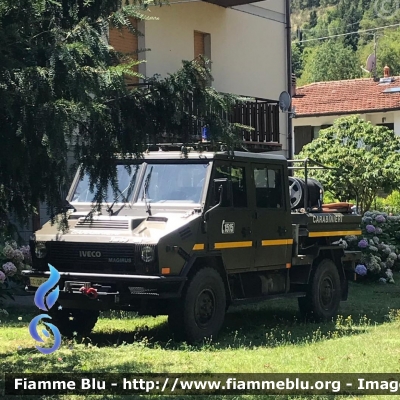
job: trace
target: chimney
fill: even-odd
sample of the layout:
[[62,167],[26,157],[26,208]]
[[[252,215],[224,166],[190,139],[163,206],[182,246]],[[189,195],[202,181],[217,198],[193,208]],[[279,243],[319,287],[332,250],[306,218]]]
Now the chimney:
[[389,66],[386,65],[384,68],[384,78],[389,78],[390,76],[390,70]]
[[297,88],[297,79],[295,74],[293,73],[292,72],[292,77],[291,81],[292,79],[291,86],[291,96],[294,97],[296,96]]

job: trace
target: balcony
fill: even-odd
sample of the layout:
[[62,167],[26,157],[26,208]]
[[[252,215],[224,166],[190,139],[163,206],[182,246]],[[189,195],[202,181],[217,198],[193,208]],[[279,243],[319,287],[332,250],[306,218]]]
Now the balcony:
[[[245,102],[236,106],[229,115],[224,113],[223,117],[234,123],[251,127],[252,130],[241,129],[240,134],[243,141],[241,146],[254,152],[261,151],[266,151],[281,150],[282,146],[279,142],[279,103],[276,101],[259,98]],[[187,143],[190,142],[194,143],[202,141],[207,143],[207,134],[202,119],[190,118],[185,118],[179,130],[182,133],[175,135],[167,135],[163,136],[164,141],[170,142],[172,137],[175,142],[183,141]],[[186,115],[196,116],[197,112],[190,103]]]
[[[279,116],[280,110],[278,101],[260,98],[256,98],[235,106],[230,114],[224,114],[222,117],[227,119],[232,123],[237,123],[242,125],[252,127],[251,132],[243,128],[240,132],[243,141],[241,146],[253,151],[264,151],[281,150],[282,146],[279,142],[280,129],[279,120]],[[191,98],[188,97],[186,110],[182,111],[182,118],[178,123],[174,122],[159,120],[153,122],[157,127],[153,132],[154,136],[149,134],[149,143],[195,143],[207,141],[205,136],[203,115],[197,110]],[[146,84],[130,84],[129,86],[151,88]]]
[[[279,142],[279,114],[280,110],[278,101],[269,100],[267,99],[257,98],[251,101],[247,101],[234,107],[233,111],[228,115],[222,115],[231,122],[251,127],[251,131],[242,128],[240,133],[242,137],[242,147],[254,151],[262,151],[281,150],[282,145]],[[197,120],[192,122],[189,134],[193,141],[205,141],[204,128],[201,122]]]
[[244,130],[242,132],[244,147],[251,147],[253,151],[257,149],[264,150],[280,150],[282,146],[279,142],[279,105],[278,101],[269,100],[260,98],[256,98],[255,100],[246,102],[235,107],[230,118],[230,122],[239,123],[253,128],[251,132]]

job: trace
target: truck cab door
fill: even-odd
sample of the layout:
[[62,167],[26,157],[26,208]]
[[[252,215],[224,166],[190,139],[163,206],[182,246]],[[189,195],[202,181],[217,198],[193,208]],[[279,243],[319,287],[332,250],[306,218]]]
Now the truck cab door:
[[292,237],[291,222],[291,210],[288,201],[288,188],[286,184],[287,180],[285,169],[283,164],[251,164],[252,175],[251,184],[253,195],[253,205],[255,210],[254,217],[254,237],[256,241],[255,260],[255,267],[259,269],[267,267],[282,268],[286,268],[291,261],[291,250],[293,241]]
[[[214,163],[210,184],[213,185],[214,179],[227,178],[231,184],[231,192],[228,203],[222,204],[208,214],[207,223],[208,248],[210,252],[218,252],[221,254],[225,267],[229,271],[248,270],[254,268],[253,224],[253,214],[252,209],[249,205],[250,203],[248,186],[250,181],[250,164],[236,162],[222,161],[218,161]],[[208,202],[208,209],[216,204],[214,187],[209,191]]]

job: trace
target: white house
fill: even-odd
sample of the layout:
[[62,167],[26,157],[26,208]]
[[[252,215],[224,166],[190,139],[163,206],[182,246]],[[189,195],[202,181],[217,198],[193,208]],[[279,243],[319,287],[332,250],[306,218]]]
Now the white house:
[[[290,31],[287,27],[288,4],[290,0],[270,0],[251,3],[247,0],[176,1],[172,0],[169,5],[160,7],[150,7],[150,14],[159,20],[137,22],[137,29],[145,35],[137,37],[127,31],[121,32],[115,29],[110,30],[110,43],[117,51],[130,52],[147,48],[151,51],[140,52],[138,58],[147,61],[139,65],[139,72],[148,77],[158,74],[164,76],[179,69],[183,60],[191,60],[202,54],[212,61],[213,86],[219,91],[257,98],[260,105],[251,104],[242,110],[241,122],[255,127],[257,132],[246,139],[250,142],[259,142],[262,146],[286,151],[288,147],[288,116],[279,112],[278,101],[280,93],[290,89],[291,76],[288,70],[290,63]],[[262,103],[269,106],[263,108]]]
[[[182,60],[193,60],[201,53],[212,61],[213,86],[219,91],[257,98],[241,107],[235,114],[235,121],[255,127],[253,132],[245,134],[244,142],[260,151],[277,150],[287,154],[291,144],[288,140],[289,124],[288,115],[280,112],[278,99],[281,92],[291,90],[290,53],[290,0],[270,0],[255,2],[244,0],[210,0],[209,2],[197,0],[172,0],[168,5],[150,7],[149,15],[157,17],[157,20],[131,22],[144,36],[136,36],[125,30],[109,29],[109,43],[118,51],[125,53],[132,53],[141,49],[151,49],[144,52],[138,52],[138,59],[146,61],[138,65],[138,72],[147,77],[158,74],[163,77],[178,70],[182,65]],[[40,208],[40,219],[36,217],[31,226],[21,230],[22,236],[27,240],[32,232],[48,220],[46,207],[43,203]],[[130,80],[135,85],[139,80]]]
[[313,83],[296,89],[292,104],[295,108],[296,116],[293,120],[294,134],[294,150],[297,155],[304,146],[318,136],[319,130],[331,126],[337,118],[347,115],[355,114],[375,125],[388,127],[400,136],[400,76],[391,77],[389,68],[385,67],[385,77],[377,81],[371,78]]

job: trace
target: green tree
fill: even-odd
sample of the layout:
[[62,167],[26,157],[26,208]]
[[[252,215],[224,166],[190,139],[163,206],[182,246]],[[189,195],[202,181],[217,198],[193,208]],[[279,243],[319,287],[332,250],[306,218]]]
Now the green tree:
[[[82,173],[89,173],[91,184],[99,185],[95,201],[101,202],[110,183],[117,196],[116,173],[112,160],[116,153],[130,154],[138,157],[146,148],[146,143],[156,141],[166,132],[185,141],[190,140],[187,134],[188,128],[195,120],[202,125],[208,125],[211,136],[231,142],[236,139],[236,127],[222,116],[240,99],[230,95],[221,95],[207,85],[211,78],[207,64],[185,62],[181,70],[165,79],[150,78],[148,90],[129,90],[125,83],[125,77],[136,74],[131,69],[138,62],[115,52],[106,41],[109,24],[119,28],[127,27],[132,33],[138,34],[130,22],[130,18],[148,19],[146,12],[150,2],[138,0],[124,7],[122,0],[0,0],[0,118],[1,122],[0,171],[0,222],[5,223],[8,213],[15,212],[25,221],[40,201],[46,201],[53,216],[63,208],[60,189],[68,184],[70,177],[67,167],[68,149],[73,148],[76,162],[83,165]],[[199,110],[199,116],[189,114],[188,109]],[[209,114],[210,108],[218,111]],[[195,107],[187,107],[191,101]]]
[[317,24],[318,22],[318,18],[317,14],[315,10],[314,10],[310,12],[310,16],[309,23],[310,28],[314,28]]
[[295,75],[299,78],[301,75],[303,71],[303,48],[301,44],[299,43],[293,43],[292,46],[292,70]]
[[379,191],[389,192],[399,187],[400,181],[399,171],[400,167],[400,160],[398,154],[400,150],[400,139],[393,131],[383,127],[374,126],[369,122],[365,121],[357,116],[338,118],[332,127],[320,131],[319,137],[304,147],[298,157],[303,158],[307,157],[334,169],[311,171],[311,175],[322,182],[325,188],[341,201],[347,201],[351,199],[357,199],[362,212],[368,211]]
[[344,45],[342,42],[330,40],[325,42],[321,45],[309,51],[305,57],[304,64],[304,72],[302,76],[301,81],[303,84],[322,81],[327,81],[349,79],[358,77],[360,75],[357,56],[355,52],[350,48]]

